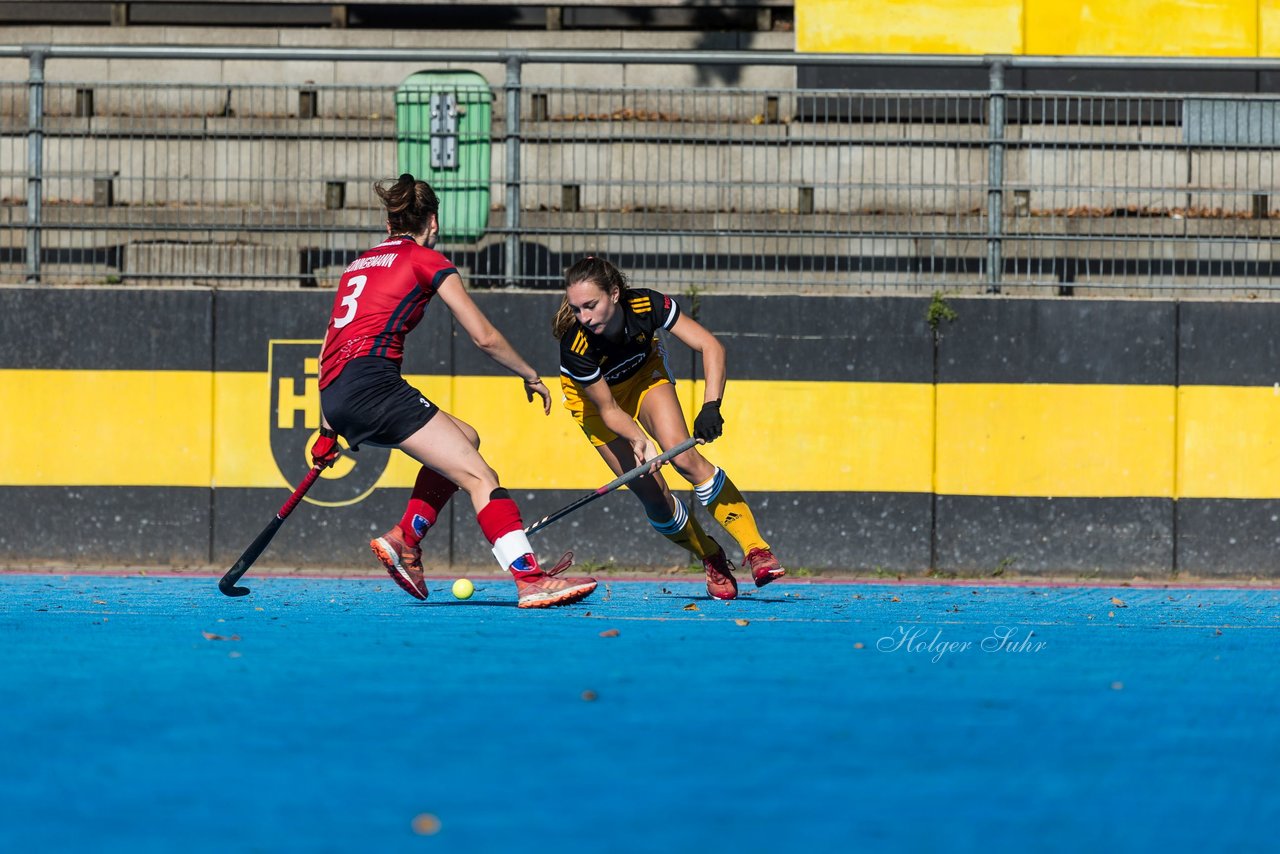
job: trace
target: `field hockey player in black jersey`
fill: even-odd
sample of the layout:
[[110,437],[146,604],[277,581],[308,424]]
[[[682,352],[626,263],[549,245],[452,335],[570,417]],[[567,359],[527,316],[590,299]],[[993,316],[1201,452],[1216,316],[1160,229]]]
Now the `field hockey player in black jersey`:
[[[613,264],[590,255],[565,271],[565,296],[553,322],[554,335],[560,342],[560,373],[565,405],[610,468],[618,475],[659,455],[650,438],[665,450],[691,437],[667,365],[659,330],[666,330],[702,356],[705,385],[704,403],[694,422],[693,437],[708,443],[722,435],[724,422],[719,410],[726,382],[724,347],[711,332],[683,312],[672,298],[656,291],[629,287],[626,278]],[[746,500],[726,474],[694,448],[672,459],[672,466],[693,486],[696,496],[740,546],[757,588],[786,574],[760,533]],[[671,493],[660,470],[630,483],[653,528],[703,561],[708,593],[716,599],[735,599],[738,591],[733,565],[722,547],[705,532],[680,499]]]

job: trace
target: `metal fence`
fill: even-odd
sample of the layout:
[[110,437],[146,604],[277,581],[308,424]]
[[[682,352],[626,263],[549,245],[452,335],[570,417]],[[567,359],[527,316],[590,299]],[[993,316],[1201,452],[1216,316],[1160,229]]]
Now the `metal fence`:
[[[23,49],[32,69],[27,80],[0,81],[0,277],[8,281],[298,287],[333,285],[344,266],[382,233],[372,182],[409,169],[442,190],[447,251],[475,287],[556,287],[564,267],[588,252],[613,258],[641,285],[672,291],[843,293],[946,292],[1265,296],[1280,289],[1280,261],[1274,257],[1280,103],[1270,96],[1013,92],[1002,87],[1003,62],[990,62],[990,92],[548,86],[521,82],[530,63],[583,61],[582,55],[475,54],[476,62],[505,65],[503,85],[467,82],[453,72],[379,86],[209,84],[198,82],[121,83],[45,81],[42,53]],[[698,61],[813,62],[815,58],[731,54]]]

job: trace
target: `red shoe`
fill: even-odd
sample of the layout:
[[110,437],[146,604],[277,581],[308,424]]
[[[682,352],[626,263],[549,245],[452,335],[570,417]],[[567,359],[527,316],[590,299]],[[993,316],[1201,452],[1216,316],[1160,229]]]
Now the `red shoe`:
[[382,536],[370,541],[371,551],[383,565],[392,579],[404,590],[419,600],[426,600],[428,596],[428,589],[425,583],[420,548],[416,547],[411,549],[405,543],[398,525]]
[[738,587],[736,579],[733,574],[733,565],[722,548],[718,548],[717,552],[704,558],[703,562],[706,573],[706,585],[708,593],[712,598],[723,600],[731,600],[736,598],[738,593]]
[[777,559],[769,549],[754,548],[746,555],[746,563],[750,567],[756,587],[761,587],[784,576],[786,572]]
[[551,570],[544,571],[539,567],[535,555],[528,554],[519,559],[511,568],[517,587],[519,608],[543,608],[571,604],[585,598],[595,590],[598,582],[592,578],[561,578],[557,577],[572,565],[573,552],[567,552]]

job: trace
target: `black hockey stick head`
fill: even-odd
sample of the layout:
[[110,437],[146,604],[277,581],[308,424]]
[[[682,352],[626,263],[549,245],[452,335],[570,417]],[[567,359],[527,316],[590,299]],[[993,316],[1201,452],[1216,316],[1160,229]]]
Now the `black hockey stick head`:
[[228,597],[237,597],[247,595],[251,589],[235,585],[249,569],[267,547],[284,521],[284,517],[277,514],[244,552],[233,566],[223,575],[218,584],[219,591]]
[[249,588],[242,586],[236,586],[235,579],[228,577],[223,577],[219,582],[218,587],[221,593],[230,597],[238,597],[246,595],[251,592]]

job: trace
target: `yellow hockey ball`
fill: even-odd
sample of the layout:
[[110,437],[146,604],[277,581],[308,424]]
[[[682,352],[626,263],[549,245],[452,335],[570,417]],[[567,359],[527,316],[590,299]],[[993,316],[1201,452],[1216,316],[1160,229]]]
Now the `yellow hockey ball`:
[[455,581],[452,587],[453,596],[460,600],[465,600],[470,598],[473,594],[475,589],[473,583],[464,577]]

